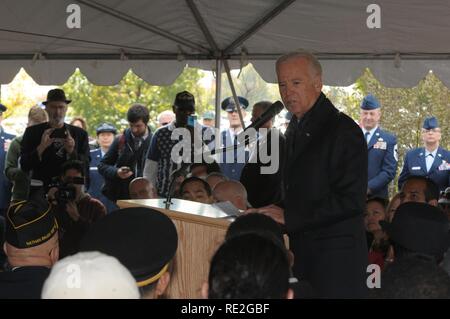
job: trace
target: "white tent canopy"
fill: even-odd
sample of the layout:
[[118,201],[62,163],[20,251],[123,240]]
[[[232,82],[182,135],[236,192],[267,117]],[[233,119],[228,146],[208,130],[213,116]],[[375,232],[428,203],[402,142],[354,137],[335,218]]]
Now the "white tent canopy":
[[[95,84],[110,85],[117,83],[130,68],[140,77],[152,84],[165,85],[172,83],[187,65],[208,70],[216,70],[218,60],[227,59],[232,68],[238,68],[250,62],[267,82],[276,82],[274,60],[283,53],[301,48],[317,53],[324,67],[324,84],[344,86],[353,84],[367,66],[383,84],[390,87],[413,87],[431,70],[448,86],[450,86],[450,43],[448,35],[450,28],[450,3],[446,0],[379,0],[381,28],[369,29],[366,22],[371,13],[366,9],[374,0],[296,0],[57,0],[1,0],[0,8],[0,83],[9,83],[22,66],[40,84],[63,84],[77,67]],[[65,12],[70,4],[78,4],[81,10],[81,28],[68,29],[66,22],[71,13]]]

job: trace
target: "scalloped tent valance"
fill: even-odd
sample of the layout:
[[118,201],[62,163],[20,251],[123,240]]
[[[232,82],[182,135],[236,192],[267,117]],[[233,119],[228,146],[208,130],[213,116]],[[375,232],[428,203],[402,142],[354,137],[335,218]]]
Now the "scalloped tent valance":
[[[376,2],[379,7],[380,28],[369,29],[367,19],[373,14],[367,7],[374,1],[362,0],[350,0],[339,2],[332,0],[313,1],[301,0],[151,0],[3,0],[0,5],[0,83],[9,83],[22,66],[40,84],[63,84],[77,67],[95,84],[108,85],[117,84],[129,69],[151,84],[167,85],[173,82],[186,65],[214,71],[217,59],[227,59],[233,69],[250,62],[267,82],[276,82],[274,61],[280,54],[300,48],[309,50],[317,54],[323,64],[325,85],[350,86],[368,66],[380,82],[389,87],[413,87],[431,70],[448,86],[450,86],[450,43],[448,39],[450,4],[445,0],[380,0]],[[66,22],[73,12],[66,13],[70,4],[77,4],[80,9],[81,28],[69,28]]]

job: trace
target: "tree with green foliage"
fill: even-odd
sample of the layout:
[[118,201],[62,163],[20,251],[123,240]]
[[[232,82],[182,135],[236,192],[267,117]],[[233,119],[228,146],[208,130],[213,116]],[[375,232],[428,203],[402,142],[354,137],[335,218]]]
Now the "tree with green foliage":
[[162,111],[172,108],[173,102],[177,93],[186,90],[191,92],[196,97],[197,112],[202,112],[203,101],[207,99],[205,90],[197,83],[203,76],[202,71],[191,68],[186,68],[173,84],[169,86],[155,86],[149,84],[130,71],[126,75],[117,85],[111,86],[99,86],[93,85],[78,69],[61,88],[65,90],[67,96],[72,100],[71,106],[69,109],[69,116],[81,116],[88,120],[88,131],[90,135],[95,135],[95,127],[102,122],[109,122],[114,124],[120,129],[124,129],[128,124],[126,120],[126,114],[129,107],[136,102],[148,106],[150,113],[150,125],[156,128],[156,116]]
[[[404,156],[407,151],[411,149],[423,146],[421,135],[421,130],[424,118],[428,116],[436,116],[440,123],[442,134],[441,146],[447,149],[450,149],[450,91],[431,71],[416,87],[410,88],[386,88],[375,78],[369,70],[366,70],[362,76],[357,80],[354,86],[355,91],[351,93],[340,88],[330,88],[331,94],[329,94],[330,99],[345,112],[357,120],[359,119],[359,106],[362,98],[369,93],[375,95],[380,102],[382,106],[381,110],[382,116],[380,124],[382,128],[395,134],[398,139],[398,148],[399,160],[397,174],[395,181],[395,186],[402,168]],[[395,187],[391,187],[391,192],[395,191]]]
[[[250,106],[260,101],[264,100],[273,102],[280,99],[278,89],[278,85],[265,82],[255,70],[253,66],[250,64],[240,70],[238,76],[232,76],[237,95],[242,96],[249,100]],[[232,95],[227,76],[224,72],[222,75],[222,100],[227,97]]]

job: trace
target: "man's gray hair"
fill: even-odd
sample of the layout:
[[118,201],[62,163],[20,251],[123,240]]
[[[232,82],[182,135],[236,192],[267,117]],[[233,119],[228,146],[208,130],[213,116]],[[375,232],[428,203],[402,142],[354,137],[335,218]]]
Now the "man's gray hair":
[[157,115],[157,121],[159,122],[162,116],[169,115],[175,118],[175,115],[172,110],[165,110],[163,111]]
[[322,74],[322,68],[320,63],[316,57],[311,53],[307,51],[303,50],[300,50],[291,52],[288,53],[283,55],[277,59],[276,64],[276,66],[277,70],[280,64],[292,59],[301,58],[306,59],[317,75],[321,76]]

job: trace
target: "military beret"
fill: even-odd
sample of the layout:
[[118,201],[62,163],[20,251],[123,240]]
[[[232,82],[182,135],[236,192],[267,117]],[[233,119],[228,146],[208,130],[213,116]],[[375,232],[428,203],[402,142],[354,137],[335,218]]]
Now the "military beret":
[[107,123],[101,123],[96,129],[96,134],[98,135],[99,133],[110,132],[114,134],[118,133],[117,132],[117,130],[114,125]]
[[[222,110],[229,112],[231,112],[235,110],[236,108],[235,102],[233,97],[232,96],[227,98],[222,101],[221,106]],[[248,100],[243,97],[239,96],[236,98],[238,98],[241,108],[246,109],[249,105],[249,104]]]
[[117,258],[131,273],[135,279],[139,287],[147,286],[157,281],[168,268],[168,264],[175,255],[178,243],[178,236],[175,226],[169,217],[158,211],[153,209],[140,207],[135,207],[117,210],[109,214],[92,225],[90,229],[81,242],[80,247],[80,251],[97,251]]
[[55,217],[51,210],[51,205],[43,198],[39,200],[37,199],[12,203],[8,209],[6,219],[6,242],[15,247],[23,249],[40,245],[51,239],[58,229],[58,225]]
[[183,91],[178,93],[177,94],[174,102],[174,106],[175,106],[182,109],[192,109],[192,111],[195,107],[195,99],[193,95],[189,92],[187,91]]
[[381,106],[379,102],[376,98],[376,97],[371,94],[369,94],[362,100],[361,105],[361,109],[366,110],[373,110],[381,107]]
[[431,129],[438,128],[439,126],[438,121],[436,117],[428,117],[424,120],[423,124],[423,128],[428,130]]
[[445,214],[438,208],[425,203],[413,202],[407,202],[398,207],[391,223],[384,221],[380,221],[380,224],[387,233],[392,241],[414,252],[433,256],[440,255],[446,252],[449,246],[448,220]]
[[5,112],[6,112],[7,108],[5,105],[1,104],[0,105],[0,113]]

